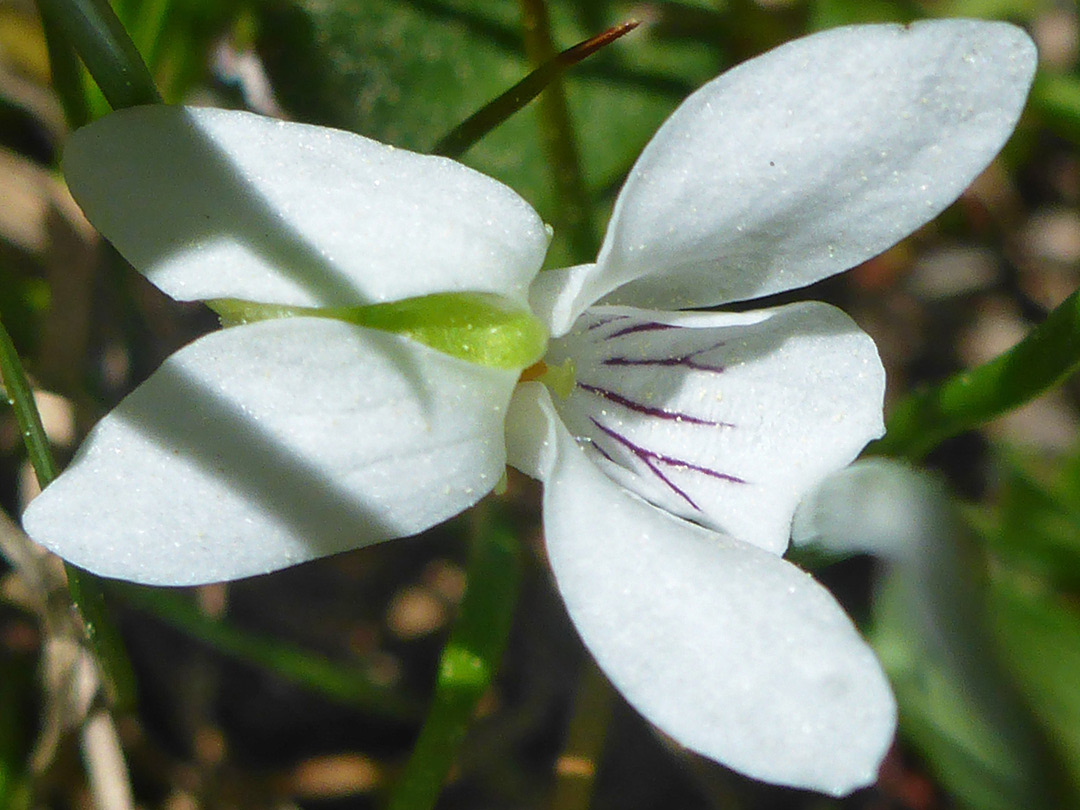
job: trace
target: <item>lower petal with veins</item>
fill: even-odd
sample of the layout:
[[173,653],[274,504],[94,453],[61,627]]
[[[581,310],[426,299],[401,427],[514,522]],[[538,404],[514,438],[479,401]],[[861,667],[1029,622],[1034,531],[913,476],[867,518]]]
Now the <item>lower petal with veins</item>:
[[548,392],[537,383],[526,383],[515,392],[508,415],[509,461],[544,481],[544,526],[548,553],[558,587],[581,638],[609,678],[639,712],[678,742],[757,779],[842,794],[873,781],[895,729],[895,703],[876,659],[832,597],[808,575],[771,553],[668,515],[618,486],[595,466],[559,421]]
[[826,475],[850,462],[869,440],[881,434],[884,373],[872,342],[845,314],[827,305],[812,302],[748,313],[674,313],[599,306],[587,311],[568,334],[552,341],[546,360],[550,365],[571,360],[576,371],[575,386],[568,397],[554,400],[562,420],[608,475],[641,497],[677,515],[778,553],[786,547],[791,517],[801,497]]

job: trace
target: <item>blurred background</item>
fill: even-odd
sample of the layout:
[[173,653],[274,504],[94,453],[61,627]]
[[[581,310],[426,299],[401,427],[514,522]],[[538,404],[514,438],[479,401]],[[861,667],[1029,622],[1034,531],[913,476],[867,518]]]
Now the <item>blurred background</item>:
[[[877,648],[898,693],[902,730],[876,785],[842,800],[760,785],[686,752],[654,732],[596,673],[568,621],[543,559],[536,484],[513,473],[501,502],[419,536],[241,582],[188,590],[108,589],[106,602],[127,646],[138,687],[137,703],[114,710],[68,603],[61,566],[22,537],[16,520],[36,487],[15,418],[0,416],[0,808],[313,808],[382,807],[414,744],[436,681],[440,653],[465,590],[470,539],[480,521],[494,521],[521,541],[520,582],[502,662],[458,750],[439,808],[654,808],[932,810],[1080,807],[1080,385],[1071,380],[1002,418],[936,446],[902,492],[882,490],[897,514],[912,496],[924,515],[919,560],[798,556],[836,593]],[[567,72],[557,95],[531,103],[462,154],[462,161],[512,186],[555,227],[550,267],[591,259],[622,180],[651,133],[687,94],[728,67],[792,38],[839,24],[962,16],[1010,20],[1023,26],[1039,44],[1040,72],[1024,118],[1001,156],[942,217],[867,264],[796,295],[836,302],[876,339],[889,376],[889,402],[992,359],[1021,339],[1075,291],[1080,280],[1080,88],[1077,5],[1063,0],[729,0],[636,3],[593,0],[351,0],[117,0],[114,4],[167,101],[234,107],[352,130],[404,148],[428,152],[461,121],[528,74],[541,58],[545,15],[557,51],[633,18],[642,26]],[[97,237],[65,190],[59,164],[70,120],[90,120],[109,108],[90,82],[84,110],[64,109],[51,85],[45,34],[32,1],[0,0],[0,315],[29,371],[48,435],[61,462],[68,460],[89,427],[172,352],[218,324],[209,309],[173,302],[143,280]]]

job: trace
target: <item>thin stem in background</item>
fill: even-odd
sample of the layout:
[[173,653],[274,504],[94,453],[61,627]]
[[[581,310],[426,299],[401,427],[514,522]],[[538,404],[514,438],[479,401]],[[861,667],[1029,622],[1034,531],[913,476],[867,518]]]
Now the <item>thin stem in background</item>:
[[[556,206],[555,231],[567,234],[572,258],[578,263],[594,259],[599,247],[591,217],[591,201],[587,193],[567,101],[565,87],[560,74],[555,73],[539,98],[539,116],[542,144],[551,166],[555,190]],[[556,57],[545,0],[520,0],[525,49],[533,65],[541,66]]]
[[144,104],[160,103],[161,99],[148,69],[137,49],[107,0],[36,0],[43,20],[54,26],[72,46],[112,107],[117,109]]
[[[102,668],[105,679],[118,706],[127,709],[135,706],[135,679],[120,636],[108,617],[99,578],[68,563],[66,569],[69,591],[84,621],[85,630]],[[30,461],[41,486],[46,487],[58,476],[58,470],[20,359],[6,329],[0,323],[0,371],[9,403],[13,408]]]
[[537,96],[566,70],[628,33],[640,24],[638,20],[631,20],[611,28],[563,51],[545,62],[508,90],[487,104],[456,127],[437,142],[431,152],[456,159],[483,137],[509,118]]
[[25,375],[21,361],[6,329],[0,323],[0,370],[9,405],[13,408],[30,461],[40,485],[44,488],[59,475],[39,413],[34,402],[32,390]]
[[935,387],[910,394],[898,403],[889,418],[885,437],[867,447],[867,453],[898,456],[918,461],[945,439],[967,430],[971,430],[1032,400],[1080,369],[1080,290],[1071,295],[1014,347],[981,366],[958,373]]
[[[36,0],[49,41],[50,68],[62,98],[69,125],[74,128],[87,122],[91,114],[84,83],[74,57],[76,53],[113,108],[160,102],[160,97],[145,63],[107,0]],[[121,637],[109,618],[100,579],[87,571],[65,563],[69,593],[83,620],[86,633],[117,706],[125,710],[133,709],[136,702],[136,683]],[[42,489],[50,484],[58,473],[22,364],[6,331],[0,325],[0,364],[9,399],[15,410],[30,459]]]
[[590,807],[596,777],[613,709],[614,695],[610,683],[591,658],[586,656],[587,660],[583,663],[565,747],[556,764],[556,784],[550,807],[554,810],[586,810]]
[[70,41],[49,15],[42,14],[42,28],[44,33],[50,69],[52,87],[60,102],[68,126],[72,129],[76,129],[91,121],[91,106],[87,96],[83,72],[77,55]]
[[473,550],[467,573],[467,589],[441,658],[432,705],[411,755],[387,805],[388,810],[430,810],[435,804],[457,755],[458,748],[473,717],[478,703],[489,687],[502,655],[509,632],[520,579],[519,551],[513,528],[492,503],[486,503],[474,508]]

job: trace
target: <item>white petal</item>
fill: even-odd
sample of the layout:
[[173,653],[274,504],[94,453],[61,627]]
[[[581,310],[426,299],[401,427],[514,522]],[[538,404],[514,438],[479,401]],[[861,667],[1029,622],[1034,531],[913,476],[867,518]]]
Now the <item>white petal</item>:
[[891,562],[904,562],[910,565],[923,564],[935,547],[956,545],[949,533],[954,527],[951,503],[942,484],[927,473],[895,459],[868,458],[861,459],[829,476],[802,501],[795,515],[792,528],[792,542],[797,546],[809,546],[833,554],[871,553]]
[[67,471],[30,504],[23,521],[31,537],[72,562],[102,575],[158,584],[196,584],[257,574],[390,538],[416,533],[467,508],[491,489],[504,472],[503,417],[517,375],[456,360],[401,337],[326,319],[299,318],[266,321],[213,333],[179,351],[96,427]]
[[533,426],[512,436],[515,454],[539,464],[545,484],[544,521],[548,552],[561,594],[585,643],[616,686],[645,717],[681,743],[746,774],[767,781],[843,794],[872,781],[895,730],[895,708],[889,688],[874,656],[831,596],[802,571],[770,554],[669,516],[621,489],[594,467],[558,421],[544,388],[533,384],[519,387],[511,404],[510,424]]
[[576,305],[583,285],[587,284],[596,271],[596,264],[583,264],[570,267],[547,270],[539,274],[532,283],[529,295],[529,304],[533,314],[544,323],[551,337],[559,337],[568,332],[583,310]]
[[1019,115],[1036,66],[1035,48],[1023,30],[1001,23],[958,20],[839,28],[791,42],[731,70],[690,96],[657,133],[631,172],[617,202],[595,272],[567,294],[573,315],[622,284],[607,302],[670,308],[700,307],[757,297],[803,286],[871,258],[935,216],[964,190],[1004,144]]
[[89,218],[135,267],[171,296],[183,300],[229,298],[297,306],[341,306],[381,302],[442,292],[490,292],[522,304],[545,253],[549,235],[535,212],[509,188],[450,159],[415,154],[343,131],[279,121],[237,111],[156,106],[122,110],[76,132],[65,151],[64,168],[71,190]]
[[553,365],[572,360],[576,383],[567,400],[556,399],[556,407],[571,433],[588,445],[590,457],[614,479],[658,507],[778,554],[786,548],[792,514],[802,498],[831,472],[848,464],[869,440],[881,435],[884,372],[872,341],[842,312],[826,304],[808,302],[757,312],[684,314],[613,307],[593,307],[576,323],[573,332],[552,342],[545,362]]

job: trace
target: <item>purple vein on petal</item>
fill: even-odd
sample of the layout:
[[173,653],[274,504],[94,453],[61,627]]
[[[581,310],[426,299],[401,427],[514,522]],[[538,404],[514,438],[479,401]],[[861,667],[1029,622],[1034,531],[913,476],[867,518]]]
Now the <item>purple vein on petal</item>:
[[[590,420],[600,430],[614,440],[625,447],[647,467],[656,477],[690,505],[696,511],[702,511],[698,505],[680,488],[675,484],[657,468],[653,462],[654,454],[636,445],[618,433],[602,425],[595,419],[590,416]],[[603,453],[606,457],[610,458],[609,454]]]
[[696,357],[724,346],[727,341],[720,341],[707,347],[690,352],[684,355],[666,358],[611,357],[601,361],[602,365],[611,366],[652,366],[683,367],[695,370],[720,374],[725,370],[725,366],[697,362]]
[[590,421],[603,433],[627,449],[644,464],[668,487],[697,511],[702,511],[698,505],[680,488],[658,469],[657,464],[692,470],[725,482],[743,484],[747,483],[744,479],[694,464],[684,460],[650,451],[636,444],[614,430],[607,427],[591,416]]
[[713,427],[734,427],[733,423],[709,420],[683,413],[649,406],[630,399],[614,391],[578,381],[577,386],[583,390],[601,397],[631,410],[650,417],[691,424]]
[[618,464],[597,442],[590,438],[587,438],[587,445],[605,459],[613,464]]
[[598,318],[595,322],[586,327],[586,331],[591,331],[614,322],[628,319],[630,315],[614,315],[614,316]]
[[673,325],[656,322],[644,322],[620,329],[604,336],[605,341],[636,333],[650,331],[660,331],[681,328]]

